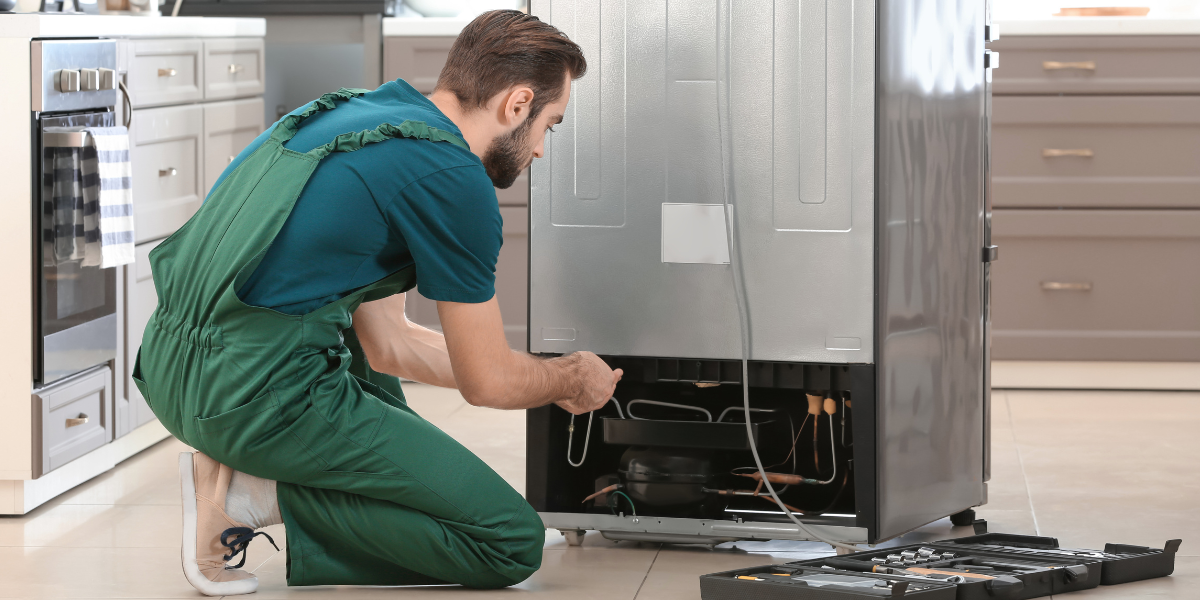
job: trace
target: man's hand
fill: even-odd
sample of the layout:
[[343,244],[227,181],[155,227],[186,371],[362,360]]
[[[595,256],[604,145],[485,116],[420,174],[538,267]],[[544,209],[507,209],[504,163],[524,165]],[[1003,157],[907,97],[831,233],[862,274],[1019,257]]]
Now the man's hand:
[[546,360],[511,350],[508,346],[497,301],[493,298],[485,303],[471,304],[438,301],[438,308],[455,380],[464,398],[473,405],[505,409],[528,409],[555,403],[576,414],[599,408],[610,398],[623,371],[609,369],[606,364],[592,353],[582,353]]
[[549,361],[551,363],[558,361],[571,361],[576,363],[571,367],[580,385],[575,396],[557,401],[557,405],[573,414],[582,414],[602,408],[613,395],[617,383],[623,375],[622,369],[611,370],[598,356],[590,352],[578,352],[567,356]]

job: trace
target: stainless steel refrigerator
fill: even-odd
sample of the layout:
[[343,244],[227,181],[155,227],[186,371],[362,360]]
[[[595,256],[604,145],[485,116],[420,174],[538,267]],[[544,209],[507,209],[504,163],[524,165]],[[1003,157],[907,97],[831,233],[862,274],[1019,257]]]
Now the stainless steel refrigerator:
[[773,502],[752,494],[749,453],[728,424],[745,438],[739,324],[725,225],[733,212],[745,284],[750,335],[751,413],[763,462],[807,480],[780,495],[822,534],[841,541],[876,543],[953,514],[960,523],[988,499],[988,267],[996,255],[989,236],[988,169],[990,70],[998,61],[985,44],[994,34],[985,0],[533,0],[532,13],[562,29],[586,51],[588,74],[574,83],[565,120],[546,140],[546,158],[533,162],[530,208],[529,350],[549,356],[589,349],[627,372],[612,403],[591,416],[572,417],[557,406],[528,411],[527,497],[547,524],[577,542],[587,529],[618,539],[713,543],[741,539],[808,539]]

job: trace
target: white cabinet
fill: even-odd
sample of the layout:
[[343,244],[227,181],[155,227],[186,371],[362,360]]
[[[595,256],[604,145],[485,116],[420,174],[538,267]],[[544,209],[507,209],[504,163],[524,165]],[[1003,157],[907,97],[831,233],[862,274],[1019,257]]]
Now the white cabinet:
[[127,326],[125,360],[125,382],[129,411],[128,422],[130,430],[153,419],[154,416],[139,390],[132,380],[132,374],[145,329],[158,302],[158,297],[152,275],[149,253],[160,244],[162,240],[139,245],[135,247],[135,263],[126,267],[126,322]]
[[210,39],[204,42],[204,99],[209,100],[226,99],[262,95],[265,89],[264,76],[264,41],[259,38]]
[[183,225],[199,207],[204,196],[202,152],[203,138],[203,109],[199,104],[135,110],[131,131],[131,154],[136,244],[166,237]]
[[127,84],[132,104],[135,108],[199,101],[203,96],[202,82],[204,53],[201,41],[196,39],[178,39],[174,40],[141,40],[130,42],[131,52],[128,65]]
[[263,100],[259,97],[250,99],[209,103],[204,104],[204,186],[205,196],[211,189],[228,164],[264,130],[263,116],[264,112]]

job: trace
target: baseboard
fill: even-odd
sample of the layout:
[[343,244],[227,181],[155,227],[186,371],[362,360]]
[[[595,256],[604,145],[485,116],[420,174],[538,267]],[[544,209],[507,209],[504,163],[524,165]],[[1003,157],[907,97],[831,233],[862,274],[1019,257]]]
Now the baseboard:
[[14,480],[0,481],[0,514],[17,515],[25,514],[44,503],[109,470],[128,458],[170,436],[169,432],[156,420],[141,426],[122,437],[66,464],[34,480]]
[[1078,389],[1119,390],[1176,390],[1185,391],[1200,390],[1200,362],[1126,362],[1104,361],[993,361],[992,366],[992,387],[996,389]]

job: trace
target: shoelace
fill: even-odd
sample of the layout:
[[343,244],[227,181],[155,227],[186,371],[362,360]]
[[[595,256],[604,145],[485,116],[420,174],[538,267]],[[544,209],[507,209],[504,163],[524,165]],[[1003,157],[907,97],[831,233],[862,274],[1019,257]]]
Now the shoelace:
[[233,527],[225,530],[220,537],[221,544],[230,549],[229,555],[222,556],[224,561],[229,562],[241,552],[241,561],[236,565],[227,565],[225,569],[235,569],[243,566],[247,558],[246,550],[250,542],[259,535],[264,536],[278,551],[279,549],[269,534],[261,531],[257,532],[248,527]]

